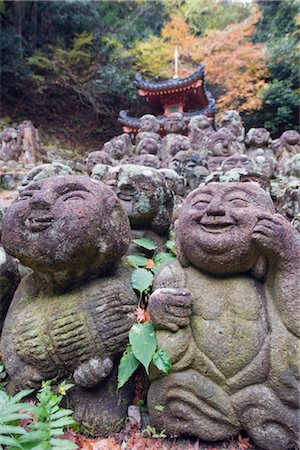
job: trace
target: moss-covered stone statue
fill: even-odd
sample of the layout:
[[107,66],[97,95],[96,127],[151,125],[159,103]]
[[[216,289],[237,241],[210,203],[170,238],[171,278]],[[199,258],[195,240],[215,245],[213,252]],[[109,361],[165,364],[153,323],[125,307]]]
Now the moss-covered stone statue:
[[[298,412],[299,402],[298,390],[299,384],[298,371],[299,301],[300,235],[283,216],[276,214],[270,196],[254,182],[234,182],[229,183],[210,183],[195,190],[185,199],[176,228],[178,259],[165,265],[157,275],[154,284],[154,290],[149,303],[149,311],[157,333],[158,346],[169,353],[173,364],[170,374],[165,376],[153,370],[152,381],[148,394],[148,404],[151,424],[159,429],[164,429],[170,434],[192,434],[206,440],[221,440],[236,434],[243,428],[262,449],[283,450],[297,445]],[[162,405],[159,411],[156,405]]]
[[[100,428],[120,420],[118,406],[120,399],[115,392],[115,403],[109,405],[105,411],[105,402],[114,386],[109,387],[106,379],[113,369],[115,361],[126,346],[128,339],[128,332],[134,321],[133,311],[136,300],[130,284],[130,275],[125,268],[115,266],[129,247],[130,239],[130,228],[127,216],[118,198],[110,188],[85,176],[50,177],[30,184],[11,205],[4,216],[2,237],[6,251],[19,259],[21,263],[32,268],[34,272],[23,279],[15,295],[4,324],[1,343],[3,360],[16,390],[26,387],[38,387],[42,380],[72,376],[76,385],[83,388],[92,388],[100,385],[100,390],[83,390],[82,398],[75,407],[75,413],[82,409],[77,419],[82,422],[96,421]],[[105,386],[101,391],[102,381]]]
[[12,299],[15,291],[20,281],[20,276],[17,263],[14,259],[5,252],[1,243],[2,226],[2,222],[4,215],[4,210],[0,207],[0,334],[3,325],[6,314]]
[[148,167],[127,164],[113,168],[101,179],[114,189],[129,217],[133,238],[139,238],[146,237],[154,240],[158,246],[162,244],[171,224],[173,210],[174,200],[173,194],[166,184],[163,176],[155,169]]

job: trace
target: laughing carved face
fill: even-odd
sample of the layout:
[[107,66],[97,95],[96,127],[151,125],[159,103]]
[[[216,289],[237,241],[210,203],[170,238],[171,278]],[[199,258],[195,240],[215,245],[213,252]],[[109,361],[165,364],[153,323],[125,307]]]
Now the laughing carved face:
[[193,265],[201,269],[214,273],[223,273],[244,272],[252,267],[258,255],[256,249],[251,240],[252,233],[259,213],[263,211],[274,211],[274,207],[271,199],[267,193],[254,183],[211,183],[194,191],[187,197],[182,207],[180,217],[176,229],[177,242],[181,254]]
[[40,272],[51,272],[64,271],[67,267],[76,274],[87,267],[97,267],[113,261],[126,252],[130,239],[130,231],[128,219],[116,195],[104,183],[97,183],[84,176],[66,176],[64,177],[52,177],[30,184],[11,205],[7,212],[3,226],[3,238],[6,249],[10,254],[16,257],[24,264]]

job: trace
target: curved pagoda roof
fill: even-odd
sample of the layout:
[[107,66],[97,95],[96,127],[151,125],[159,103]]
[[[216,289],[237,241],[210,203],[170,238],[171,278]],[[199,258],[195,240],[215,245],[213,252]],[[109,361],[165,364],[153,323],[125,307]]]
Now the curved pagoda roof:
[[156,81],[143,79],[140,73],[136,74],[134,84],[138,89],[142,89],[148,91],[157,91],[155,92],[166,91],[181,88],[187,87],[193,85],[196,81],[200,80],[204,81],[205,77],[204,72],[204,67],[202,63],[200,63],[197,69],[193,74],[188,77],[184,78],[174,78],[166,80],[160,80]]

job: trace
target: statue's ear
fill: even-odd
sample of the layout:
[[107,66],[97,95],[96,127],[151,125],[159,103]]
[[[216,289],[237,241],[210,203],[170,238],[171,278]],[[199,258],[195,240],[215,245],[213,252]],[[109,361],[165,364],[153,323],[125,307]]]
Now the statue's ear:
[[178,223],[178,219],[177,219],[174,224],[174,228],[176,239],[176,254],[177,258],[182,266],[183,267],[187,267],[191,264],[190,263],[186,257],[184,255],[181,248],[180,242],[178,238],[178,234],[176,232]]
[[254,264],[253,265],[251,272],[256,279],[262,280],[266,278],[268,269],[268,262],[267,257],[261,254],[259,254]]

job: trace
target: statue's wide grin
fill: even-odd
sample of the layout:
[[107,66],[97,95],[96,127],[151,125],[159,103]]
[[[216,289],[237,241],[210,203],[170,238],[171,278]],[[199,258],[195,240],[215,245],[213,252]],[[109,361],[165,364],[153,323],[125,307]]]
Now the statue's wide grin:
[[26,229],[27,227],[30,231],[35,232],[42,231],[50,227],[53,222],[54,218],[49,216],[47,217],[30,217],[26,218],[25,223]]

